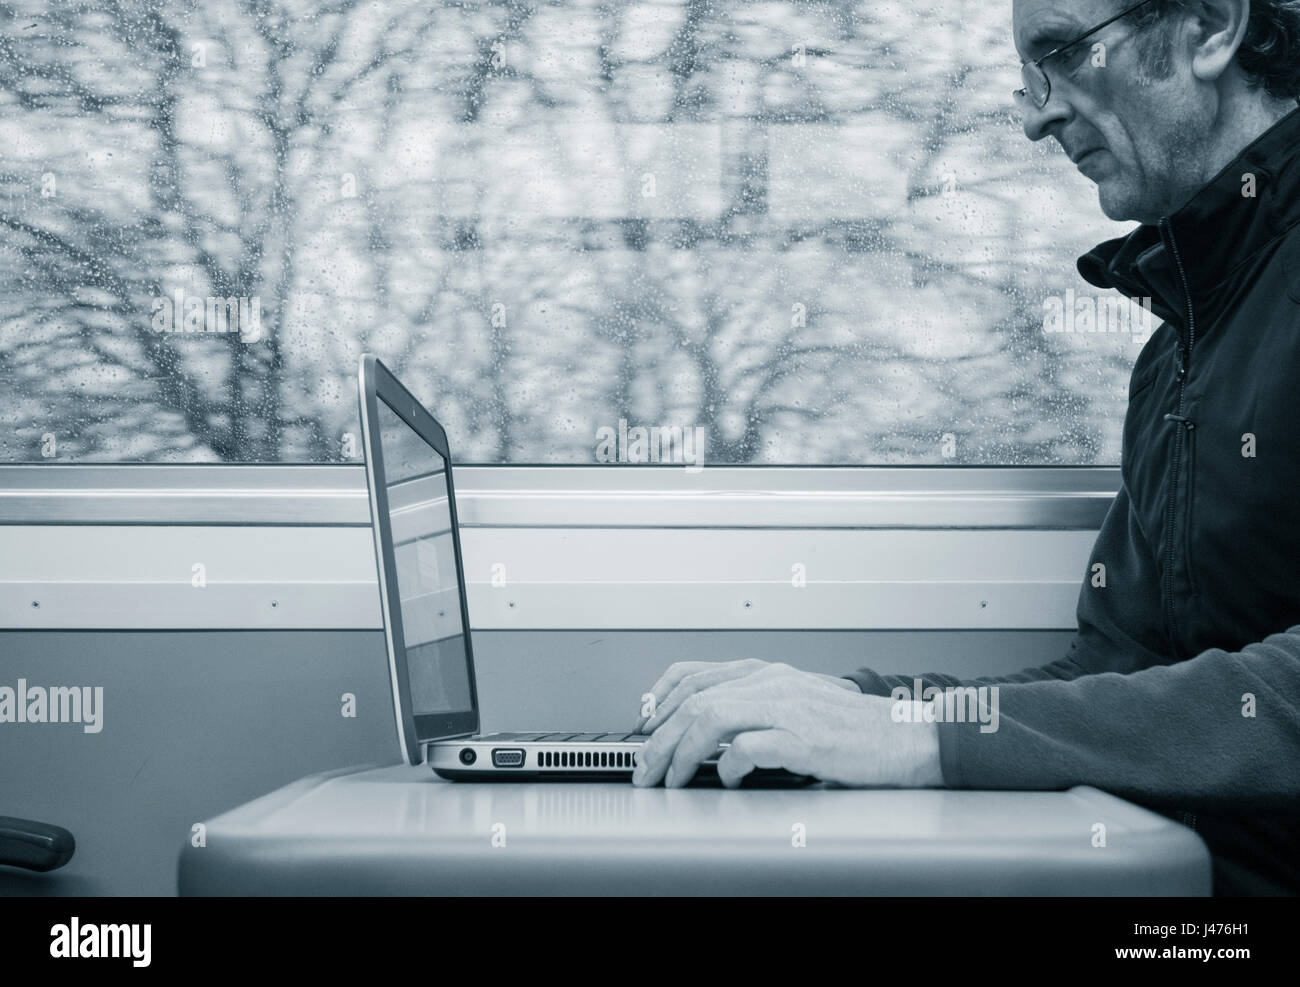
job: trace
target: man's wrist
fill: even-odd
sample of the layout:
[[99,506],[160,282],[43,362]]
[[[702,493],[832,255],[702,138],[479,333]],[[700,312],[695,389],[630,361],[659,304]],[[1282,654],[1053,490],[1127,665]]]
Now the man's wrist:
[[935,705],[933,700],[926,701],[912,700],[908,737],[910,742],[907,753],[904,784],[908,787],[944,787],[940,748],[940,739]]

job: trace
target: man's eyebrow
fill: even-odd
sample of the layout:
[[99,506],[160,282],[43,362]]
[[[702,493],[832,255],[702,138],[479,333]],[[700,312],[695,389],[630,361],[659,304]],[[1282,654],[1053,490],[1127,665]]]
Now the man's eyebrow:
[[1061,20],[1054,23],[1044,24],[1031,29],[1029,34],[1022,41],[1022,49],[1035,58],[1075,39],[1085,28],[1072,21]]

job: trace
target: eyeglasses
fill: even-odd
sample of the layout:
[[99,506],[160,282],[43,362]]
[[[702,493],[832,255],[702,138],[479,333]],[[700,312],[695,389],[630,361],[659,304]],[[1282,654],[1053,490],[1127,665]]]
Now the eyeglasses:
[[1142,0],[1109,19],[1035,60],[1022,63],[1021,70],[1024,87],[1014,92],[1013,96],[1018,100],[1031,100],[1038,109],[1044,108],[1050,96],[1051,86],[1050,80],[1042,67],[1043,62],[1076,46],[1097,32],[1148,4],[1152,0]]

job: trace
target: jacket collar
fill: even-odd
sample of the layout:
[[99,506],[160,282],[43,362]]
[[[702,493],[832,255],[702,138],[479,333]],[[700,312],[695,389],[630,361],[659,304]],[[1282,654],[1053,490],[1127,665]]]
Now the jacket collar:
[[[1076,262],[1080,273],[1089,283],[1101,288],[1116,288],[1132,298],[1152,297],[1152,310],[1164,320],[1186,329],[1189,296],[1199,324],[1208,327],[1219,315],[1241,273],[1258,253],[1300,221],[1300,110],[1293,111],[1260,136],[1180,209],[1156,225],[1141,225],[1128,235],[1098,245]],[[1243,195],[1247,175],[1254,175],[1254,197]]]

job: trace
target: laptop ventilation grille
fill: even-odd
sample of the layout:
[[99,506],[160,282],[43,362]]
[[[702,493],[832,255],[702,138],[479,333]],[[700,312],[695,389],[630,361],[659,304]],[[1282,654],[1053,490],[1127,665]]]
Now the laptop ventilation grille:
[[627,751],[557,750],[537,751],[537,766],[542,768],[605,769],[635,768],[635,752]]

